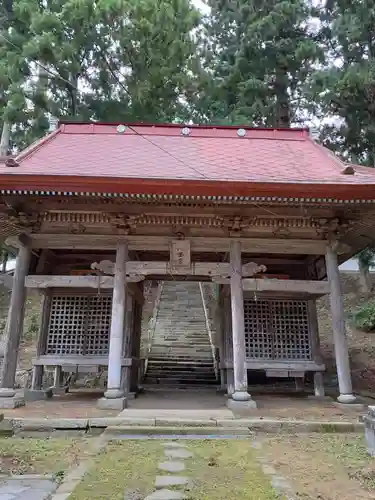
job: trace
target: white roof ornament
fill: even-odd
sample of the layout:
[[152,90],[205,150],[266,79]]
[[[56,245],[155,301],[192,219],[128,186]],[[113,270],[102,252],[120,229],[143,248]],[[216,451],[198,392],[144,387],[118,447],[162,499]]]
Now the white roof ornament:
[[191,133],[191,129],[189,127],[185,127],[181,129],[181,135],[185,136],[189,136]]
[[125,125],[121,124],[119,124],[116,129],[117,131],[117,133],[121,134],[125,133],[125,132],[127,128]]
[[246,135],[246,130],[243,128],[239,128],[237,131],[237,135],[240,137],[245,137]]

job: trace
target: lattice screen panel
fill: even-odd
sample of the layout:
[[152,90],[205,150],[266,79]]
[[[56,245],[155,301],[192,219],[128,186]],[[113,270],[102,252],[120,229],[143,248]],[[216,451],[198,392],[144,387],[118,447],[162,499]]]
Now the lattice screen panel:
[[99,296],[81,295],[54,295],[52,299],[47,341],[47,354],[84,355],[107,355],[109,347],[109,335],[111,316],[112,297],[104,295]]
[[301,300],[276,300],[266,299],[256,300],[244,298],[244,305],[246,358],[251,359],[296,360],[311,360],[311,347],[309,325],[309,319],[308,302]]

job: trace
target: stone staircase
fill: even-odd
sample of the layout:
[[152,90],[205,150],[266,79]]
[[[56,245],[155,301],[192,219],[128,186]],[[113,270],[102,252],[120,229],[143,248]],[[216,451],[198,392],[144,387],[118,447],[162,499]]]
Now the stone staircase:
[[195,282],[189,282],[165,281],[162,286],[162,290],[159,303],[156,305],[157,309],[154,313],[155,323],[151,349],[148,356],[148,362],[144,384],[159,384],[173,386],[184,386],[209,385],[216,384],[216,379],[212,349],[210,341],[199,283]]

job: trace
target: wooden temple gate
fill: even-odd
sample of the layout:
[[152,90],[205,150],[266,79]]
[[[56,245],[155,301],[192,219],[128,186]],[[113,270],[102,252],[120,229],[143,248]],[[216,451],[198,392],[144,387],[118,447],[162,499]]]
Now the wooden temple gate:
[[[61,128],[41,145],[0,168],[0,220],[8,245],[18,250],[8,321],[8,335],[0,393],[0,406],[15,406],[22,403],[15,394],[14,381],[23,320],[26,287],[37,289],[44,294],[43,319],[34,362],[33,391],[41,391],[43,366],[56,366],[55,386],[59,385],[62,366],[99,366],[107,369],[107,390],[99,402],[101,408],[124,408],[130,393],[138,390],[141,380],[140,339],[144,280],[161,280],[169,276],[217,284],[219,291],[215,319],[221,384],[228,390],[228,405],[257,406],[248,392],[247,370],[264,370],[268,376],[302,378],[307,371],[315,373],[315,395],[324,395],[322,373],[326,369],[320,355],[315,299],[329,293],[331,298],[332,325],[339,385],[339,402],[354,402],[338,264],[366,245],[366,231],[371,232],[375,211],[372,194],[375,176],[365,173],[363,181],[348,179],[348,167],[328,157],[326,168],[338,176],[345,174],[325,187],[317,176],[301,184],[295,181],[283,184],[222,181],[211,184],[199,178],[193,181],[150,180],[145,173],[122,174],[122,180],[110,177],[93,178],[83,173],[65,143],[72,140],[75,148],[84,139],[88,154],[95,150],[92,163],[103,152],[98,142],[102,136],[114,139],[113,151],[122,151],[129,144],[142,155],[146,147],[141,134],[160,135],[166,144],[171,139],[194,149],[197,144],[177,127],[141,127],[127,137],[112,126],[71,124]],[[240,147],[252,147],[251,137],[261,135],[280,164],[279,146],[288,143],[287,153],[302,145],[316,154],[316,147],[304,131],[248,131],[249,141]],[[237,154],[232,141],[247,141],[233,128],[207,130],[192,127],[199,140],[215,144],[214,151],[228,142],[231,159]],[[56,158],[64,158],[64,165],[75,164],[74,175],[59,178],[60,191],[52,190],[57,181],[47,173],[60,140],[63,144]],[[27,166],[39,169],[46,157],[38,153],[44,148],[49,159],[43,175],[30,176]],[[156,150],[147,161],[155,164]],[[228,188],[237,194],[228,197]],[[86,271],[81,276],[76,268]],[[243,167],[242,155],[238,164]]]

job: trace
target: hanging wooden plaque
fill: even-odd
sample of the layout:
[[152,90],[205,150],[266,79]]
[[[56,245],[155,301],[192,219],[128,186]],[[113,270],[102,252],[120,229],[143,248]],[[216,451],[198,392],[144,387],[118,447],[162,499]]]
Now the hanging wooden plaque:
[[170,248],[170,265],[172,269],[189,269],[191,265],[191,246],[189,240],[172,240]]

